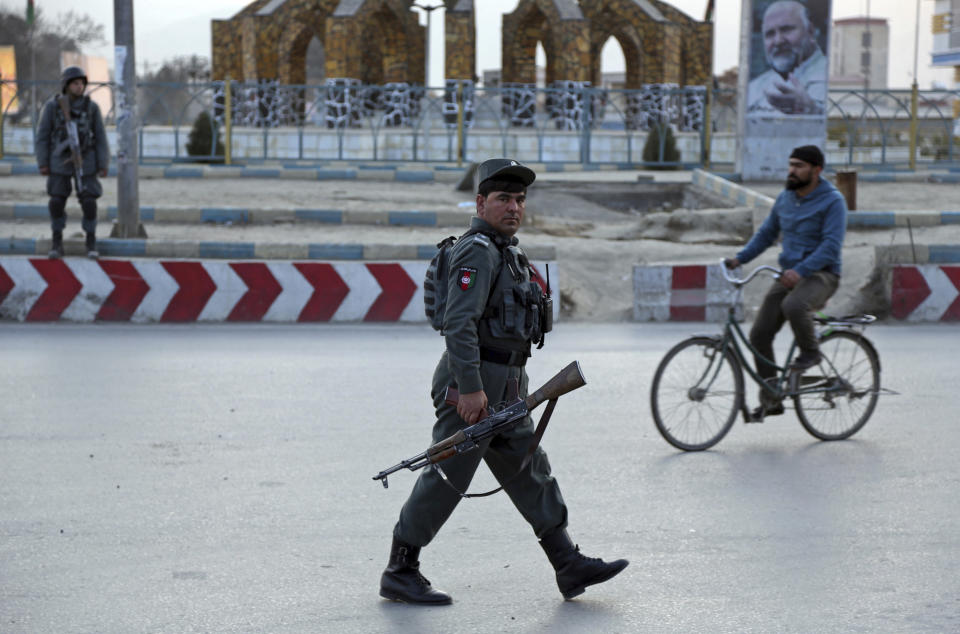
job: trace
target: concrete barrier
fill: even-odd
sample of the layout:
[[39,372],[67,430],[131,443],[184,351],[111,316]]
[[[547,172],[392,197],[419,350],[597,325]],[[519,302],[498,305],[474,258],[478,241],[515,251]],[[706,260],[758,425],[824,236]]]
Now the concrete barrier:
[[[71,257],[54,260],[42,258],[0,257],[0,319],[25,321],[224,322],[425,322],[422,281],[428,264],[427,260],[362,262],[340,261],[268,261],[113,259],[91,260]],[[553,287],[559,288],[556,263],[549,261]],[[535,260],[532,264],[541,273],[548,262]]]
[[896,245],[875,248],[875,259],[884,293],[889,303],[889,315],[894,319],[912,322],[951,322],[960,321],[960,244],[924,244],[920,245]]
[[[719,264],[710,265],[696,264],[654,264],[650,265],[636,265],[633,270],[634,292],[634,320],[639,321],[700,321],[719,322],[725,320],[730,306],[735,296],[735,288],[724,279]],[[734,306],[738,320],[743,314],[742,302]]]

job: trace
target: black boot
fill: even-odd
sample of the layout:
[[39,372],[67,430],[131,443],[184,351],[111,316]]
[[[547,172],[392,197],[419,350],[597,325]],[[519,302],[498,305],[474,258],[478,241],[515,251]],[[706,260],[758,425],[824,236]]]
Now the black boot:
[[446,605],[453,602],[450,596],[432,587],[429,581],[420,573],[418,559],[420,548],[406,544],[394,537],[388,565],[381,577],[380,596],[391,600],[417,604],[438,605]]
[[579,553],[579,546],[573,543],[565,529],[561,529],[541,538],[540,543],[556,572],[557,584],[564,598],[569,600],[583,593],[587,586],[605,582],[621,572],[629,564],[627,560],[621,559],[608,563],[598,558],[589,558]]
[[96,259],[100,256],[96,248],[96,241],[95,234],[89,231],[86,235],[85,245],[86,247],[87,257],[92,259]]
[[48,254],[48,259],[58,259],[63,257],[64,251],[62,240],[62,231],[58,230],[54,230],[52,233],[52,241],[51,248]]

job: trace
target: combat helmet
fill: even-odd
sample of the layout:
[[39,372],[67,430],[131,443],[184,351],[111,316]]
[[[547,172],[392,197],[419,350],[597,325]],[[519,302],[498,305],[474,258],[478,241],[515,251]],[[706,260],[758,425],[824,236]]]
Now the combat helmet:
[[66,94],[67,86],[73,79],[81,78],[86,86],[88,80],[85,71],[81,68],[77,66],[69,66],[62,71],[61,76],[61,94]]

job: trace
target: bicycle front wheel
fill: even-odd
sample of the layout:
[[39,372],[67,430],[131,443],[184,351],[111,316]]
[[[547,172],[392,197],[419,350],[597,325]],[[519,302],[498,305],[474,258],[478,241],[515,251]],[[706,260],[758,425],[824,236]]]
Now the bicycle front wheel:
[[694,337],[678,343],[666,354],[656,370],[651,389],[651,409],[656,426],[663,438],[676,448],[687,451],[698,451],[710,448],[722,439],[734,423],[743,398],[743,377],[739,363],[729,348],[724,348],[721,340],[708,337]]
[[880,367],[878,355],[872,345],[861,334],[845,331],[834,331],[821,339],[820,347],[823,360],[819,365],[809,369],[800,377],[799,392],[794,398],[795,407],[801,423],[810,434],[821,440],[839,440],[848,438],[862,428],[874,410],[878,399],[880,387]]

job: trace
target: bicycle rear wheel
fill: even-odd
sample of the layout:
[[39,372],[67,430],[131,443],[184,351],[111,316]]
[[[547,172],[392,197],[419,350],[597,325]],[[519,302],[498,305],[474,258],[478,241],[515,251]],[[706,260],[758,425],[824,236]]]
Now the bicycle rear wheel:
[[875,409],[880,389],[880,367],[878,355],[872,345],[860,334],[847,331],[834,331],[821,339],[820,346],[823,359],[819,365],[809,369],[800,377],[799,394],[793,397],[797,413],[803,427],[813,436],[822,440],[839,440],[848,438],[862,428]]
[[735,420],[743,398],[743,377],[739,363],[729,348],[723,349],[721,340],[708,337],[693,337],[677,344],[664,356],[655,373],[651,389],[651,408],[656,426],[663,438],[676,448],[687,451],[699,451],[712,447],[726,435]]

